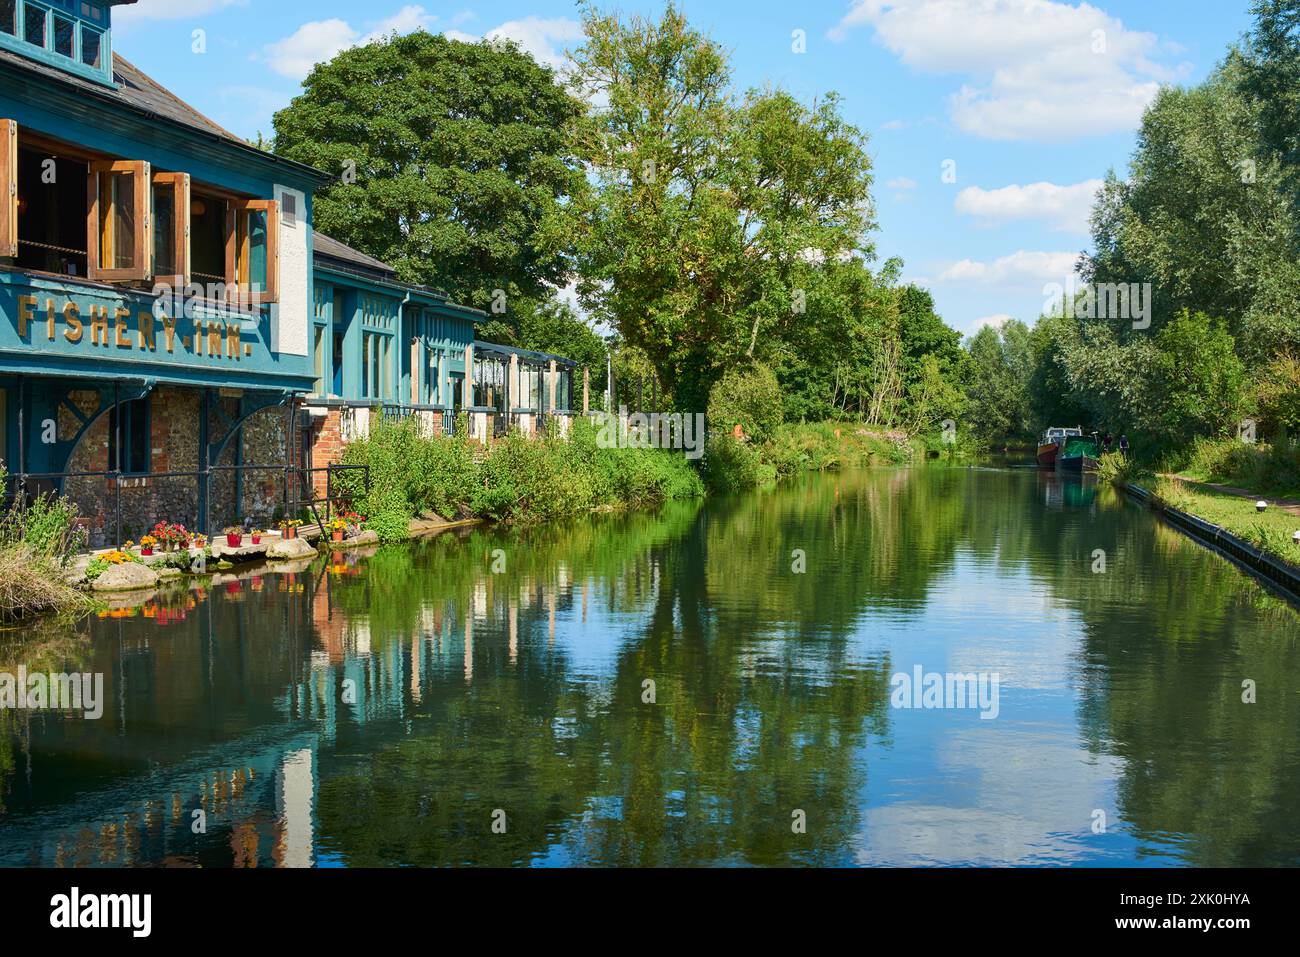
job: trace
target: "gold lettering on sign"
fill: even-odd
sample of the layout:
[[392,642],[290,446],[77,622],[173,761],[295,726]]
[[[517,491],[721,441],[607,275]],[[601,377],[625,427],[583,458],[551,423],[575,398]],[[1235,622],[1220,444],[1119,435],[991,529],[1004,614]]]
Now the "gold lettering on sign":
[[131,348],[131,343],[127,329],[127,321],[130,317],[130,310],[120,307],[115,310],[114,316],[115,322],[115,345],[121,348]]
[[44,308],[47,337],[52,343],[57,337],[60,318],[64,326],[62,336],[67,343],[76,345],[89,339],[90,346],[158,352],[158,324],[161,320],[164,347],[167,353],[190,352],[195,355],[239,361],[254,355],[254,344],[243,339],[241,322],[222,319],[194,319],[192,336],[181,335],[178,316],[161,314],[124,302],[106,305],[89,304],[83,308],[71,299],[46,298],[43,304],[36,295],[20,295],[13,298],[16,305],[16,324],[20,340],[28,340],[32,334],[38,308]]
[[17,299],[19,327],[19,337],[23,339],[27,338],[29,323],[34,320],[34,311],[38,300],[33,296],[19,296]]
[[91,342],[93,346],[108,345],[108,307],[91,306]]
[[137,313],[137,318],[139,337],[139,346],[140,350],[156,351],[154,315],[149,311],[142,310]]
[[79,311],[75,302],[70,301],[65,304],[63,311],[64,322],[67,326],[64,333],[65,339],[71,343],[77,343],[82,339],[83,331],[83,325],[79,317]]

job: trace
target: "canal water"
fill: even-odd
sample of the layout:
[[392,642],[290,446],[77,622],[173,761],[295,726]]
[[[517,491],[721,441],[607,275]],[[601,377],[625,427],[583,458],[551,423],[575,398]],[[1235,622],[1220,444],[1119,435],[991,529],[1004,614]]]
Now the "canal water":
[[1108,489],[1033,471],[933,468],[818,476],[760,494],[538,529],[477,531],[228,580],[111,609],[75,629],[44,628],[0,634],[0,670],[103,673],[103,716],[0,711],[0,865],[405,866],[490,865],[1298,865],[1300,848],[1300,619],[1288,604]]

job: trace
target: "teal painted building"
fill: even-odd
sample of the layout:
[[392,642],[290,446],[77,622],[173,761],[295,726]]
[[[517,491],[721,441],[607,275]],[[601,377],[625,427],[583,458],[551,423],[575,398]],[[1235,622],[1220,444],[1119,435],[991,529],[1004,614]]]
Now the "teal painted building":
[[313,231],[313,192],[329,181],[324,173],[255,148],[201,115],[113,51],[112,10],[134,0],[0,0],[0,456],[4,462],[6,499],[56,491],[74,501],[96,547],[138,538],[162,520],[209,533],[226,524],[269,524],[325,493],[325,468],[337,463],[346,444],[380,415],[418,417],[430,431],[448,431],[463,411],[475,436],[485,442],[511,427],[534,432],[548,414],[566,421],[573,404],[573,363],[558,357],[475,343],[474,330],[484,314],[455,304],[439,290],[402,283],[392,267]]
[[97,545],[143,534],[154,521],[180,521],[194,529],[269,512],[284,493],[295,450],[292,403],[313,390],[311,224],[312,192],[325,181],[322,173],[256,149],[187,106],[112,50],[113,0],[0,0],[0,450],[8,475],[6,495],[57,490],[76,500]]

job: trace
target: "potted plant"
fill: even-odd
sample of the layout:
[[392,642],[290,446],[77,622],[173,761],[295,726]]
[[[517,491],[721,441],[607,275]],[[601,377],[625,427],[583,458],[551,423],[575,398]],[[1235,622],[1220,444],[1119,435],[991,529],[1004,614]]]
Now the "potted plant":
[[142,537],[140,544],[141,549],[140,553],[142,557],[151,557],[154,553],[154,548],[158,543],[158,539],[152,535],[146,535]]
[[238,548],[242,546],[243,530],[240,526],[229,526],[223,529],[223,534],[225,535],[228,547],[233,548]]
[[255,528],[250,532],[252,544],[256,546],[261,545],[261,539],[265,531],[259,528]]
[[326,528],[330,531],[332,542],[341,542],[349,525],[343,517],[335,517],[326,524]]
[[303,523],[299,520],[285,520],[280,522],[281,533],[286,540],[297,539],[297,530]]

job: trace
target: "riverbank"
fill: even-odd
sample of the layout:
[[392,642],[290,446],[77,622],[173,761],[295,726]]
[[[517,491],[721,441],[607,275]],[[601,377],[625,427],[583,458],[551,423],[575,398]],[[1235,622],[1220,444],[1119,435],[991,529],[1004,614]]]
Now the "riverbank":
[[[798,474],[854,467],[907,464],[922,454],[917,441],[904,434],[874,431],[852,423],[783,424],[763,443],[715,435],[698,466],[679,451],[644,448],[601,448],[595,426],[579,419],[566,439],[553,435],[534,440],[513,434],[484,449],[462,437],[422,436],[413,422],[377,426],[367,439],[353,443],[345,454],[344,463],[369,466],[370,489],[348,487],[350,476],[339,478],[340,496],[353,495],[367,517],[362,530],[343,543],[321,543],[344,549],[409,539],[465,525],[485,522],[532,525],[594,512],[652,508],[674,500],[699,499],[710,493],[732,493],[768,485]],[[266,561],[300,561],[317,557],[311,529],[303,529],[297,542],[269,533],[256,545],[246,538],[236,549],[218,541],[202,550],[188,549],[143,556],[138,546],[82,554],[64,542],[58,555],[35,558],[20,533],[0,555],[0,615],[11,621],[45,613],[84,614],[95,607],[90,597],[148,591],[166,583]],[[71,509],[55,509],[63,517],[59,540],[74,535]]]

